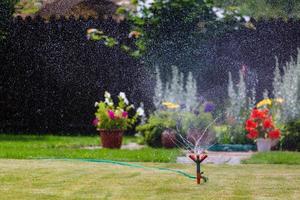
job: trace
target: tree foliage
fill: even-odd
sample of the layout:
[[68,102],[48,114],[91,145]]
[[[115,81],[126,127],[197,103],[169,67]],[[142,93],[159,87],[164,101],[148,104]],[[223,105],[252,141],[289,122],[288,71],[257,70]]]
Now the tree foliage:
[[0,0],[0,45],[2,44],[4,39],[6,38],[8,29],[9,20],[13,14],[14,10],[14,6],[16,2],[16,0]]
[[242,0],[214,0],[216,6],[225,7],[238,7],[239,9],[242,14],[250,16],[257,19],[260,18],[282,18],[286,19],[291,18],[299,18],[300,16],[300,2],[296,0],[246,0],[248,1]]
[[128,20],[132,22],[132,30],[140,33],[140,37],[138,37],[135,43],[137,48],[137,53],[141,54],[146,51],[151,54],[153,49],[158,53],[163,53],[162,51],[168,47],[189,46],[201,37],[206,36],[211,37],[211,34],[205,34],[210,31],[213,34],[219,34],[225,31],[224,27],[233,28],[232,24],[227,24],[230,26],[224,26],[225,24],[220,22],[225,20],[242,19],[236,8],[223,9],[214,7],[213,0],[174,0],[170,1],[160,0],[155,0],[151,1],[147,0],[134,0],[134,9],[127,10],[123,8],[118,9],[118,13],[126,15]]

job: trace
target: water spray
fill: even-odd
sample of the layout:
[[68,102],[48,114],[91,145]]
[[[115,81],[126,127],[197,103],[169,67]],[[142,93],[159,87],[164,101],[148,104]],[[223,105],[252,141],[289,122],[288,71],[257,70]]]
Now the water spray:
[[207,127],[202,131],[197,132],[196,137],[191,137],[187,139],[182,136],[179,131],[180,121],[178,121],[176,129],[177,129],[177,135],[178,135],[180,139],[173,142],[179,147],[183,147],[189,151],[188,157],[192,160],[193,160],[196,165],[196,178],[197,184],[200,184],[202,178],[206,183],[209,179],[203,175],[204,173],[201,169],[201,164],[208,156],[206,152],[206,150],[210,148],[216,144],[212,141],[215,139],[213,134],[207,134],[208,132],[209,127],[213,125],[216,121],[219,118],[215,118]]

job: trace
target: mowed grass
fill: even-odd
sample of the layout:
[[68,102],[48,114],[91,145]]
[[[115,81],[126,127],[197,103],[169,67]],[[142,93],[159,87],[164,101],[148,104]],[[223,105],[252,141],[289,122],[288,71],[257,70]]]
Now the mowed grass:
[[300,152],[295,152],[279,151],[275,151],[273,152],[261,153],[257,153],[253,155],[252,156],[250,159],[244,161],[244,163],[249,164],[295,164],[300,165]]
[[[197,186],[194,180],[178,174],[166,171],[152,170],[141,169],[102,163],[92,163],[76,161],[32,160],[0,159],[0,199],[92,199],[141,200],[146,199],[153,200],[176,199],[185,200],[198,199],[226,199],[230,200],[241,199],[270,199],[274,200],[278,199],[300,199],[300,165],[237,165],[233,166],[227,165],[204,165],[202,168],[209,178],[208,182]],[[139,163],[139,165],[161,167],[165,167],[173,169],[179,169],[190,173],[194,173],[195,165],[189,165],[165,163]]]
[[[179,149],[167,149],[159,148],[161,149],[147,147],[139,150],[127,150],[123,149],[119,150],[103,149],[83,149],[83,147],[95,146],[99,146],[100,140],[98,136],[65,136],[43,135],[39,136],[35,135],[10,135],[0,134],[0,158],[22,159],[43,158],[50,158],[93,159],[104,159],[120,161],[143,162],[175,162],[177,155],[178,157],[181,153]],[[260,153],[256,153],[248,160],[242,162],[246,164],[300,164],[300,152],[285,152],[275,151],[277,152]],[[132,142],[136,142],[136,137],[124,137],[123,144],[127,144]]]
[[[165,149],[155,149],[148,147],[137,150],[127,150],[123,149],[119,150],[103,149],[83,149],[83,147],[94,146],[99,146],[100,140],[98,136],[62,136],[44,135],[40,136],[28,135],[2,135],[0,137],[0,158],[28,159],[37,158],[83,158],[104,159],[108,159],[122,161],[131,161],[154,162],[173,162],[180,153],[178,149],[167,150]],[[135,137],[125,137],[123,143],[124,144],[135,141]]]

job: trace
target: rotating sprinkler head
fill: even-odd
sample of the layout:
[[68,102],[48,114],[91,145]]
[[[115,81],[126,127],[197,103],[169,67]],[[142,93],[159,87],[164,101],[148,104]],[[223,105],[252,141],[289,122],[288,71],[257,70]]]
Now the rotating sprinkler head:
[[201,162],[202,162],[208,157],[207,154],[190,154],[189,157],[191,159],[196,163],[196,176],[197,184],[200,184],[201,183],[201,179],[205,180],[203,181],[206,182],[207,182],[208,178],[204,176],[203,177],[204,172],[201,172]]
[[[182,136],[179,132],[179,131],[177,133],[179,139],[178,139],[176,143],[178,147],[183,147],[188,150],[189,153],[187,154],[189,158],[195,162],[196,166],[196,176],[197,184],[200,184],[202,178],[206,183],[209,179],[203,175],[204,173],[201,169],[201,164],[208,156],[206,152],[206,150],[207,150],[213,146],[214,146],[215,142],[215,134],[212,132],[208,130],[211,125],[214,124],[217,119],[217,118],[211,122],[203,131],[199,130],[195,130],[191,132],[190,137],[186,138]],[[177,126],[177,130],[180,130],[179,129]]]
[[[211,126],[217,121],[218,117],[214,119],[211,123],[207,124],[206,127],[196,123],[192,123],[191,121],[185,119],[186,110],[180,111],[181,107],[177,104],[170,102],[163,102],[163,104],[166,108],[174,111],[174,118],[176,121],[176,130],[168,131],[167,134],[170,134],[169,138],[177,147],[181,148],[185,151],[188,150],[188,157],[193,160],[196,164],[196,176],[197,184],[200,184],[202,178],[205,182],[209,179],[203,175],[205,173],[201,171],[201,164],[208,156],[205,151],[214,146],[216,141],[216,137],[215,132],[211,130]],[[210,102],[209,107],[206,107],[203,112],[210,112],[213,110],[212,106],[213,106]],[[196,114],[195,112],[189,112],[193,114],[196,118],[199,117],[200,113]],[[174,136],[173,134],[177,134]]]

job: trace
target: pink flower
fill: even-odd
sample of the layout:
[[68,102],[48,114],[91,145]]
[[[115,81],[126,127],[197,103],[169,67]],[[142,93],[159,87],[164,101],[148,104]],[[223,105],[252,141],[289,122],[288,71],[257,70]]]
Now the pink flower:
[[94,126],[97,126],[99,122],[98,118],[95,118],[92,123]]
[[122,116],[123,118],[127,118],[128,116],[128,112],[124,111],[123,113],[122,111]]
[[115,114],[112,110],[108,110],[108,114],[109,118],[113,120],[114,118],[115,120]]

